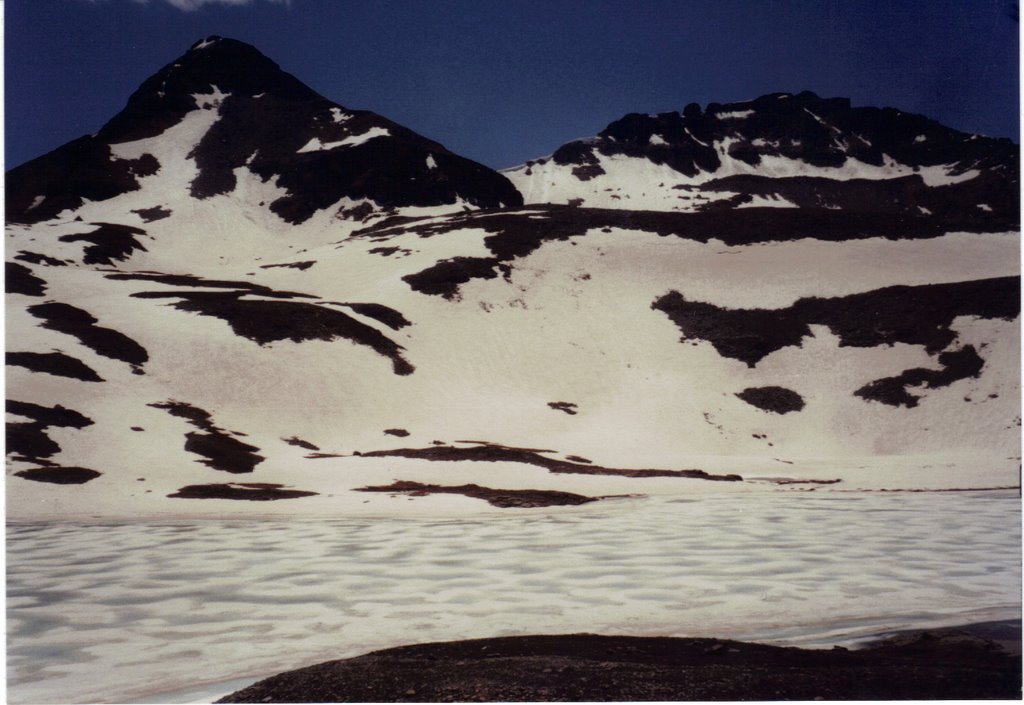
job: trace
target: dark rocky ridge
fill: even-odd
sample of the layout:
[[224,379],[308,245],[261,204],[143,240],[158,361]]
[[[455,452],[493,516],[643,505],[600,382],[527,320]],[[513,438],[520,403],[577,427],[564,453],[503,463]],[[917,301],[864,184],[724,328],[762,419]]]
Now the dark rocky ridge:
[[[354,200],[369,199],[382,209],[453,204],[459,198],[480,207],[521,205],[522,197],[505,177],[482,165],[453,154],[444,147],[374,113],[346,109],[317,94],[250,45],[231,39],[209,37],[147,79],[129,99],[126,107],[92,136],[82,137],[7,173],[7,216],[10,221],[27,223],[48,220],[63,210],[80,206],[83,198],[99,202],[139,188],[138,178],[159,172],[159,163],[149,154],[137,160],[114,160],[109,145],[157,136],[198,107],[194,95],[210,94],[215,86],[225,96],[219,104],[219,118],[191,154],[201,171],[191,185],[191,196],[202,199],[235,189],[234,169],[245,165],[264,182],[274,178],[289,192],[269,205],[270,209],[289,222],[298,223],[347,196]],[[314,138],[325,144],[365,135],[372,129],[388,135],[340,148],[299,152]],[[159,217],[164,212],[154,207],[142,215]],[[354,214],[362,218],[374,209]]]
[[[1019,222],[1019,147],[1008,140],[976,136],[949,129],[930,119],[891,108],[851,107],[848,98],[821,98],[808,90],[799,94],[777,93],[740,103],[708,105],[704,110],[694,102],[681,111],[651,115],[632,113],[612,123],[594,138],[570,142],[557,149],[550,158],[557,164],[572,167],[572,175],[584,182],[604,172],[596,155],[618,155],[646,159],[691,177],[717,170],[723,162],[715,144],[728,142],[728,156],[756,167],[769,155],[801,161],[813,167],[841,167],[851,158],[872,166],[882,166],[888,157],[912,168],[950,164],[953,177],[977,169],[982,175],[959,183],[930,189],[917,176],[897,178],[873,186],[834,179],[783,179],[737,176],[703,185],[697,189],[737,191],[744,195],[736,203],[712,204],[712,208],[731,207],[749,199],[750,194],[779,195],[798,204],[839,207],[856,210],[918,213],[921,206],[937,214],[1006,218]],[[978,203],[985,203],[992,212],[979,213]]]

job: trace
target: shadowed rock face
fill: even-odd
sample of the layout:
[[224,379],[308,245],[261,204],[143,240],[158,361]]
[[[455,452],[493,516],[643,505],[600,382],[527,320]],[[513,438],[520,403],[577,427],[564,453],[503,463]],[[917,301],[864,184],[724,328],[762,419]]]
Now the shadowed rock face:
[[136,160],[114,160],[109,144],[94,136],[83,136],[51,152],[8,171],[5,184],[7,217],[9,221],[27,223],[44,221],[54,217],[64,210],[77,208],[86,201],[102,201],[139,189],[138,177],[154,174],[159,170],[159,164],[151,154]]
[[[40,222],[82,204],[84,198],[99,202],[139,188],[138,178],[158,173],[159,163],[149,154],[137,160],[114,159],[109,145],[155,137],[200,107],[195,97],[220,92],[219,117],[191,154],[200,170],[189,189],[197,200],[233,191],[236,185],[235,170],[244,166],[263,182],[273,179],[288,192],[267,206],[288,222],[301,223],[319,209],[330,207],[346,196],[355,201],[369,200],[370,212],[405,206],[432,206],[462,202],[481,207],[522,205],[522,197],[505,177],[484,166],[451,153],[442,146],[371,112],[348,110],[317,94],[253,47],[231,39],[209,37],[147,79],[130,98],[126,107],[94,136],[83,137],[7,173],[7,216],[14,222]],[[161,211],[149,208],[142,217],[161,217]]]

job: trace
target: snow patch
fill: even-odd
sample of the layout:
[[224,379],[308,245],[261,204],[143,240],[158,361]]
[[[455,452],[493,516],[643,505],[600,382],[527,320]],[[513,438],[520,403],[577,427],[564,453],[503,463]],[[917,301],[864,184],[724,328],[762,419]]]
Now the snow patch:
[[208,47],[216,43],[219,40],[216,38],[210,38],[202,41],[193,47],[193,51],[200,50]]
[[352,117],[350,114],[344,112],[341,108],[337,107],[332,107],[330,110],[331,115],[334,123],[340,124],[348,120]]
[[716,117],[721,120],[730,119],[745,119],[753,115],[755,111],[751,109],[745,110],[733,111],[722,113],[717,113]]
[[914,142],[916,143],[920,143],[925,142],[927,138],[926,137],[925,135],[919,135],[915,137]]
[[429,169],[437,169],[437,164],[432,154],[428,154],[426,158],[426,164]]
[[665,139],[661,135],[657,134],[652,134],[649,139],[649,144],[654,145],[666,145],[667,143]]
[[206,110],[211,109],[219,109],[224,99],[232,94],[223,92],[215,85],[211,85],[212,92],[204,94],[199,93],[191,94],[198,108]]
[[386,128],[380,127],[372,127],[367,132],[356,135],[351,135],[341,140],[330,142],[323,142],[317,137],[313,138],[297,151],[297,153],[302,153],[318,151],[327,151],[342,147],[351,147],[360,145],[376,138],[390,136],[390,132]]
[[700,145],[705,147],[709,147],[709,144],[695,137],[689,129],[684,127],[684,132],[695,142]]
[[798,208],[798,205],[776,194],[770,194],[765,196],[759,195],[753,195],[751,200],[738,205],[737,208],[769,207],[786,208]]

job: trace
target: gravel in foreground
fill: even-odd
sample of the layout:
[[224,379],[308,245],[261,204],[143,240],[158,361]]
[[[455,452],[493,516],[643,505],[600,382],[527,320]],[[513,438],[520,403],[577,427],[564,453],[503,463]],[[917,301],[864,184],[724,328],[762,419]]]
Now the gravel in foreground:
[[864,649],[811,650],[715,639],[614,637],[585,634],[496,638],[398,647],[344,660],[331,661],[273,676],[217,701],[222,703],[604,701],[1001,699],[1021,699],[1021,663],[1019,650],[1006,648],[1006,634],[993,634],[996,626],[1004,632],[1014,627],[1000,623],[969,628],[906,632],[875,643]]

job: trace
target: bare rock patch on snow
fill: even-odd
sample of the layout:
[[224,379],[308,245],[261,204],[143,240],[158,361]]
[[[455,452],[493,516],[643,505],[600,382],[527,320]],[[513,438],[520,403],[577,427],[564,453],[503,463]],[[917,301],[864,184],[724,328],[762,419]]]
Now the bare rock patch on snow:
[[551,409],[564,412],[569,415],[575,415],[578,413],[577,404],[569,402],[560,401],[556,402],[550,402],[547,404]]
[[77,485],[86,483],[101,475],[98,471],[80,467],[68,467],[54,465],[22,470],[15,472],[16,476],[29,480],[46,483],[66,485]]
[[138,214],[147,223],[167,218],[172,215],[172,210],[159,206],[147,208],[133,209],[131,212]]
[[23,367],[34,372],[38,372],[85,381],[96,382],[104,381],[94,370],[80,360],[59,351],[55,351],[47,353],[23,352],[8,352],[5,356],[6,365]]
[[412,496],[424,496],[432,494],[457,494],[486,501],[491,505],[502,508],[531,508],[553,506],[578,505],[596,501],[603,498],[586,496],[568,492],[528,489],[495,489],[472,484],[453,486],[446,486],[408,481],[397,481],[389,485],[359,487],[355,491],[400,494],[406,494]]
[[608,475],[638,478],[665,477],[691,478],[724,481],[741,481],[742,477],[734,474],[716,475],[697,469],[674,470],[664,469],[638,469],[602,467],[589,462],[583,463],[548,457],[545,453],[554,452],[539,449],[508,447],[503,445],[479,441],[459,441],[468,445],[433,445],[429,447],[382,450],[357,453],[362,457],[402,457],[444,462],[508,462],[528,464],[542,467],[553,473],[568,474]]
[[942,367],[938,370],[923,368],[915,368],[904,371],[898,375],[873,381],[855,391],[855,395],[871,401],[876,401],[893,406],[917,407],[920,397],[909,392],[908,388],[922,387],[932,389],[948,386],[954,382],[962,379],[978,377],[985,363],[973,346],[967,345],[960,349],[940,353],[936,359]]
[[42,320],[41,327],[72,336],[99,355],[127,363],[136,374],[143,374],[142,366],[149,360],[148,352],[138,343],[119,331],[108,328],[97,326],[98,320],[86,311],[65,303],[55,302],[49,302],[28,307],[28,313]]
[[784,414],[801,411],[805,405],[803,398],[795,391],[779,386],[763,386],[765,387],[747,388],[735,395],[749,404],[765,411],[780,414]]
[[810,324],[825,324],[844,346],[869,347],[899,343],[924,346],[929,355],[936,355],[955,342],[956,334],[950,327],[957,316],[1012,320],[1020,314],[1020,277],[1004,277],[973,281],[915,286],[895,286],[837,298],[801,298],[790,307],[778,309],[728,309],[701,302],[689,301],[675,290],[659,298],[651,306],[666,314],[684,334],[682,341],[696,339],[709,341],[721,356],[744,361],[751,369],[770,353],[788,346],[800,346],[803,338],[812,336]]
[[135,236],[140,235],[146,235],[145,230],[121,224],[105,223],[93,223],[99,227],[87,233],[71,234],[62,236],[58,239],[63,242],[83,242],[90,243],[84,249],[83,263],[88,264],[99,264],[112,265],[114,260],[121,261],[128,260],[136,250],[146,251],[145,247]]
[[286,489],[284,485],[272,483],[223,483],[218,484],[188,485],[167,496],[171,498],[198,499],[218,499],[252,501],[271,501],[311,496],[319,494],[315,492],[290,489]]
[[62,448],[47,435],[46,430],[51,427],[82,429],[93,424],[93,420],[78,412],[59,405],[49,407],[33,403],[7,399],[6,404],[6,413],[27,418],[31,421],[6,423],[6,454],[17,460],[27,461],[45,464],[44,460],[60,452]]
[[409,375],[416,369],[401,355],[404,348],[373,328],[339,311],[318,304],[289,301],[244,299],[245,292],[194,292],[143,292],[148,298],[173,297],[182,300],[172,305],[176,309],[218,318],[227,322],[235,334],[263,346],[275,342],[288,340],[297,343],[312,340],[332,341],[341,338],[369,348],[391,361],[394,374]]
[[[563,241],[595,231],[610,232],[615,229],[649,232],[665,237],[672,236],[704,243],[716,238],[729,246],[808,239],[840,241],[880,238],[894,240],[935,238],[955,230],[970,232],[1002,232],[1004,224],[982,223],[970,220],[914,216],[891,212],[851,212],[821,208],[780,208],[762,207],[689,213],[573,207],[547,204],[518,211],[483,211],[461,214],[440,220],[391,219],[356,232],[354,236],[384,240],[398,235],[411,234],[427,238],[465,229],[480,229],[486,232],[482,242],[493,256],[459,256],[443,259],[420,271],[403,277],[414,291],[457,301],[460,285],[475,279],[485,280],[511,276],[515,258],[526,257],[548,241]],[[390,254],[398,248],[373,248]]]
[[23,261],[32,264],[48,266],[67,266],[68,263],[62,260],[39,253],[22,250],[15,255],[13,259]]
[[187,403],[170,400],[165,402],[147,404],[148,406],[166,411],[171,415],[185,419],[200,431],[186,433],[184,449],[188,452],[202,456],[201,460],[196,461],[214,469],[236,474],[249,473],[266,458],[256,453],[261,449],[240,441],[229,432],[215,425],[210,413],[200,408]]
[[289,445],[294,446],[313,451],[318,451],[321,449],[314,444],[297,437],[298,436],[291,436],[293,437],[281,439]]
[[45,280],[37,277],[29,267],[13,262],[5,262],[5,292],[37,297],[44,296],[47,288]]

